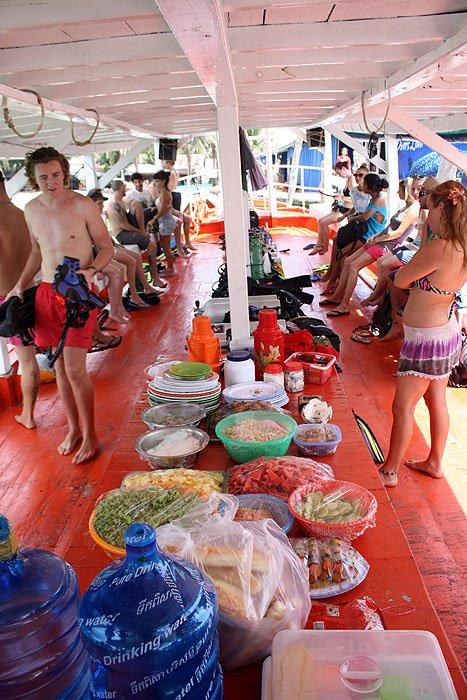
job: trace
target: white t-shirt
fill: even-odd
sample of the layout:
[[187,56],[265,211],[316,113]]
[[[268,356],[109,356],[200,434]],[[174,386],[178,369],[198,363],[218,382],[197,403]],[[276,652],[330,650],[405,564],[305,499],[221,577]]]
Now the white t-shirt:
[[145,207],[149,207],[151,204],[151,195],[147,189],[145,189],[141,192],[133,188],[126,192],[125,197],[128,201],[139,201]]
[[362,191],[356,187],[350,190],[350,194],[352,202],[352,206],[357,214],[363,213],[366,209],[371,199],[370,195]]

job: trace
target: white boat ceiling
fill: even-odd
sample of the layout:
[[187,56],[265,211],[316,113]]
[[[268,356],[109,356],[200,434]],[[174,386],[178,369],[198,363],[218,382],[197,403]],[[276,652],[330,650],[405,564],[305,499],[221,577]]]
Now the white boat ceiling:
[[[142,139],[193,134],[217,129],[217,106],[230,104],[238,105],[239,123],[245,127],[273,127],[340,126],[349,129],[364,129],[361,102],[363,92],[370,124],[380,124],[390,98],[387,127],[394,132],[406,131],[420,121],[438,132],[467,128],[467,5],[465,0],[393,0],[388,4],[375,0],[309,0],[159,0],[79,0],[0,0],[0,93],[8,98],[9,111],[19,132],[32,131],[40,119],[36,96],[22,90],[35,90],[43,99],[46,115],[43,130],[35,137],[23,142],[0,118],[0,155],[18,155],[40,143],[57,144],[71,152],[89,152],[135,145]],[[90,147],[78,147],[71,142],[69,118],[73,117],[76,134],[81,140],[93,130],[94,119],[87,109],[98,111],[101,123]]]

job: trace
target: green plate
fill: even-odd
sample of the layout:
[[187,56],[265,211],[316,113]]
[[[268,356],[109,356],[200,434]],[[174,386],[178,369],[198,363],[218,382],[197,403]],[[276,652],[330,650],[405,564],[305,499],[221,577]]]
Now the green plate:
[[182,362],[173,366],[168,370],[173,376],[185,379],[201,379],[206,376],[211,372],[211,366],[205,363],[189,362]]

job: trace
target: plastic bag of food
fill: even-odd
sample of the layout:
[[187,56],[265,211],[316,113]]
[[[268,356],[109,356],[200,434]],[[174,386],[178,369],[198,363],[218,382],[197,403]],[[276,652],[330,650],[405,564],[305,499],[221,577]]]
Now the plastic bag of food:
[[108,551],[118,556],[125,555],[124,533],[128,526],[134,522],[143,522],[157,528],[168,523],[175,522],[187,529],[197,526],[215,515],[220,521],[224,517],[233,518],[238,507],[238,500],[221,494],[213,494],[208,500],[202,499],[193,492],[184,493],[175,488],[167,489],[151,487],[137,489],[127,488],[116,489],[103,494],[97,501],[90,520],[90,528],[91,536]]
[[300,629],[305,626],[310,608],[308,589],[308,571],[293,551],[286,536],[272,520],[263,520],[259,522],[229,522],[228,518],[211,518],[203,525],[188,532],[172,524],[158,529],[158,543],[166,552],[180,556],[193,562],[211,578],[217,590],[219,613],[219,631],[221,647],[221,659],[226,670],[256,662],[266,657],[270,653],[273,638],[278,631],[286,629]]
[[337,605],[316,601],[312,602],[309,620],[312,629],[317,630],[384,630],[385,627],[381,611],[370,597],[364,597],[364,598]]
[[126,475],[123,480],[121,486],[123,488],[143,488],[152,486],[162,488],[176,488],[182,493],[194,492],[201,497],[208,498],[212,494],[218,492],[222,492],[226,490],[227,477],[226,472],[218,471],[209,471],[179,468],[181,469],[175,469],[161,470],[146,472],[132,472]]
[[256,493],[265,493],[286,500],[293,491],[300,486],[324,480],[334,479],[332,468],[327,464],[321,463],[309,458],[290,456],[283,457],[261,457],[233,468],[229,472],[228,491],[233,494]]
[[306,532],[317,537],[336,537],[346,540],[351,540],[361,535],[369,527],[374,527],[376,523],[377,502],[372,493],[357,484],[335,480],[301,486],[292,493],[289,499],[289,508]]
[[309,570],[309,578],[310,598],[323,598],[341,594],[353,589],[365,579],[369,570],[369,566],[365,559],[352,547],[338,538],[322,540],[306,538],[294,538],[290,540],[293,549]]

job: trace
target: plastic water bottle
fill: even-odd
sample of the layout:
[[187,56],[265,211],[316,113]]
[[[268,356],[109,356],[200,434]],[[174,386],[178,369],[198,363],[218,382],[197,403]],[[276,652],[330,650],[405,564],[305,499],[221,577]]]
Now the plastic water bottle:
[[52,553],[38,549],[18,549],[15,536],[7,519],[0,515],[0,696],[2,700],[24,699],[31,700],[83,700],[89,698],[90,669],[88,656],[84,649],[79,633],[77,622],[79,595],[76,576],[72,567]]
[[146,524],[134,523],[125,531],[126,558],[114,563],[99,574],[83,597],[79,611],[79,625],[91,662],[91,698],[125,700],[129,698],[167,700],[222,700],[222,672],[218,662],[217,605],[215,590],[211,582],[192,563],[175,560],[161,552],[157,547],[155,530]]

